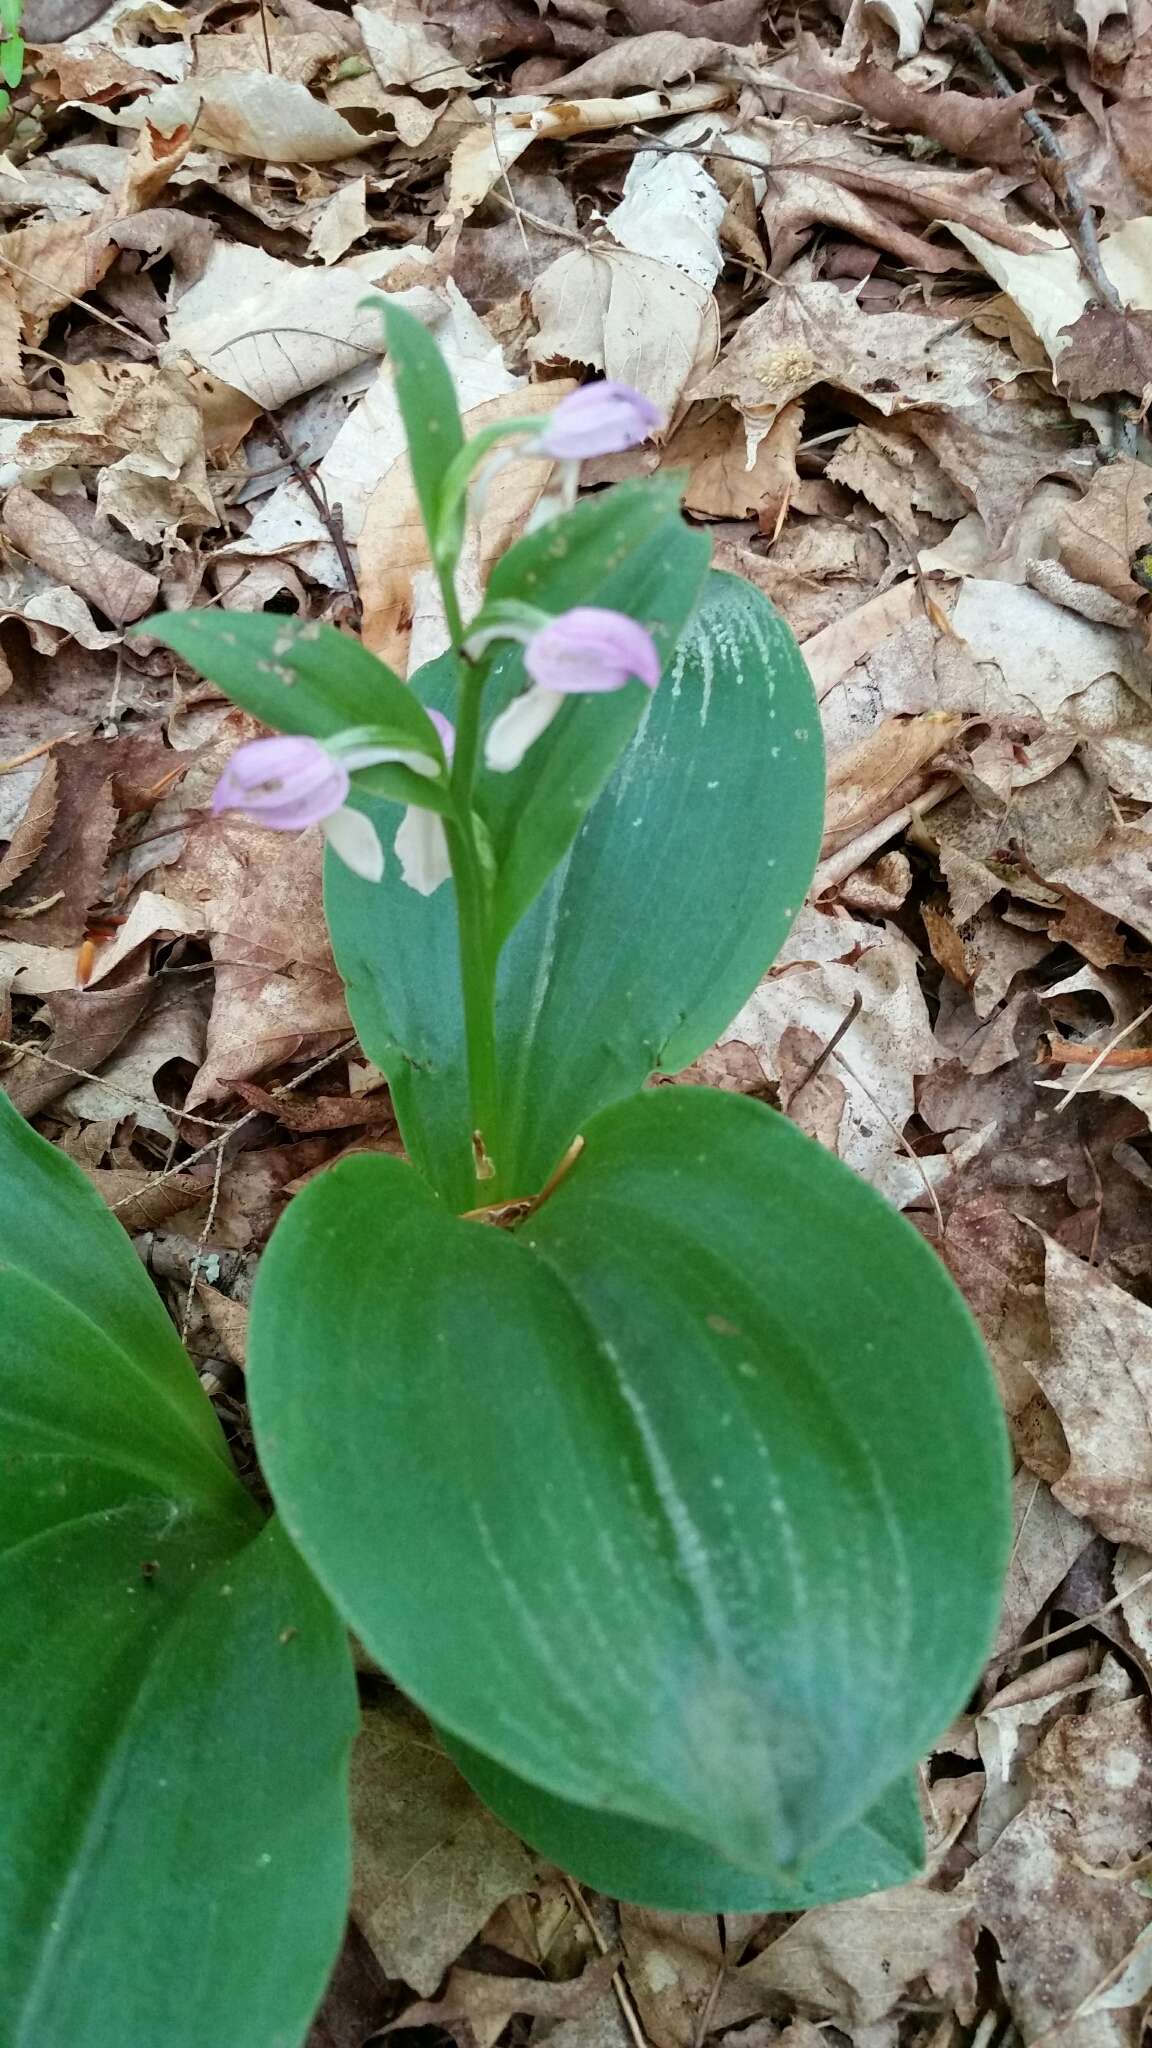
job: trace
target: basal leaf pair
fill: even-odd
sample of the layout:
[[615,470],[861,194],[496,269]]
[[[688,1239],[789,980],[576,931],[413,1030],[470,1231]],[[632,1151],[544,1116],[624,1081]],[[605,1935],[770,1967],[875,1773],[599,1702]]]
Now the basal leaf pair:
[[[277,827],[352,812],[330,837],[325,894],[334,947],[362,1045],[388,1078],[409,1157],[347,1156],[298,1195],[272,1236],[253,1294],[249,1381],[256,1444],[279,1519],[263,1525],[229,1473],[206,1406],[172,1336],[121,1239],[97,1296],[23,1273],[7,1448],[17,1462],[5,1616],[29,1617],[76,1544],[69,1628],[106,1640],[116,1676],[84,1734],[62,1683],[52,1836],[80,1945],[113,1941],[116,1830],[105,1828],[128,1761],[146,1755],[138,1883],[169,1884],[172,1834],[181,1828],[206,1899],[214,1882],[203,1747],[186,1733],[253,1672],[263,1708],[239,1714],[231,1735],[248,1792],[228,1812],[217,1916],[221,1993],[206,2028],[242,2048],[285,2042],[333,1946],[342,1873],[341,1757],[347,1736],[346,1624],[430,1716],[478,1793],[545,1854],[607,1891],[679,1911],[787,1909],[904,1880],[922,1853],[911,1767],[971,1687],[993,1626],[1006,1543],[1006,1458],[999,1409],[972,1324],[936,1257],[898,1215],[772,1110],[745,1098],[662,1085],[711,1043],[771,961],[805,892],[819,845],[822,781],[818,715],[800,653],[771,606],[737,579],[707,575],[707,539],[684,523],[666,476],[574,501],[577,459],[650,431],[639,395],[596,386],[504,432],[556,457],[558,486],[493,573],[477,617],[462,617],[454,574],[468,503],[498,440],[466,441],[445,370],[423,330],[387,307],[388,339],[450,645],[408,685],[334,629],[206,611],[152,621],[148,628],[299,748],[295,783],[258,752],[229,788],[255,791]],[[63,2000],[71,1978],[51,1935],[34,1818],[22,1817],[10,1904],[17,1998]],[[76,1176],[8,1116],[0,1130],[6,1162],[73,1214]],[[233,1929],[299,1964],[276,1972],[285,2010],[240,1995],[231,1975]],[[305,1939],[291,1846],[304,1815],[325,1872]],[[25,1744],[61,1653],[50,1640],[14,1716]],[[250,1838],[268,1876],[260,1936],[238,1841]],[[159,1948],[114,2010],[122,2039]],[[12,1203],[0,1215],[0,1260],[25,1227]],[[160,1787],[166,1727],[180,1758]],[[305,1740],[299,1717],[308,1686],[318,1702]]]

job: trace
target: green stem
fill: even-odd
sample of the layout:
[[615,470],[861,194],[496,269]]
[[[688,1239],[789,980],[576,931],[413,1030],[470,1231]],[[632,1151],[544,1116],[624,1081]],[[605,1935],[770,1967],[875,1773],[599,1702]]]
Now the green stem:
[[464,1015],[477,1207],[493,1200],[493,1182],[500,1167],[500,1082],[495,1030],[495,960],[489,932],[489,905],[486,879],[476,845],[469,812],[463,820],[446,825],[456,891],[459,956]]
[[456,892],[459,954],[465,1029],[477,1207],[491,1201],[500,1164],[500,1082],[495,1029],[495,951],[491,936],[489,888],[473,825],[472,794],[480,732],[484,673],[463,651],[464,628],[451,565],[436,565],[444,610],[458,664],[459,682],[452,788],[456,809],[455,820],[446,824]]

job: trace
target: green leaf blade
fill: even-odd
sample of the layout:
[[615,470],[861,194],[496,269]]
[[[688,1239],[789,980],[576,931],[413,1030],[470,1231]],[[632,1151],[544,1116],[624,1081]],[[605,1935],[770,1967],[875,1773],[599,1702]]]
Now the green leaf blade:
[[[304,1192],[277,1230],[256,1283],[250,1376],[256,1434],[283,1515],[322,1583],[381,1663],[449,1734],[554,1798],[691,1837],[753,1877],[788,1882],[877,1802],[963,1702],[994,1629],[1007,1536],[1004,1424],[974,1328],[940,1264],[902,1220],[784,1121],[745,1099],[677,1088],[632,1099],[593,1120],[581,1159],[515,1237],[454,1219],[403,1165],[374,1157],[347,1161]],[[423,1531],[439,1562],[438,1597],[431,1610],[409,1561]],[[339,1321],[341,1354],[325,1372],[323,1332]]]
[[433,543],[438,532],[444,482],[465,441],[454,382],[442,355],[427,328],[387,296],[372,296],[366,302],[377,307],[383,317],[397,400],[404,424],[413,479],[426,532]]
[[901,1884],[914,1878],[923,1863],[923,1833],[913,1779],[898,1779],[871,1811],[808,1861],[793,1881],[752,1875],[708,1850],[698,1839],[558,1800],[455,1739],[446,1736],[445,1745],[469,1783],[494,1812],[542,1854],[597,1891],[657,1910],[679,1913],[801,1912],[813,1906]]
[[159,615],[146,623],[147,636],[161,642],[221,688],[237,704],[278,731],[326,740],[346,730],[370,726],[380,728],[390,742],[437,754],[439,740],[416,695],[389,669],[356,640],[325,624],[302,624],[278,614],[223,613],[203,608]]
[[232,2048],[296,2048],[319,1996],[343,1926],[350,1854],[344,1784],[356,1704],[346,1641],[335,1616],[277,1523],[267,1523],[230,1468],[213,1411],[126,1236],[76,1167],[35,1134],[0,1096],[0,1456],[5,1478],[0,1494],[0,1751],[6,1854],[0,1865],[0,2039],[13,2048],[47,2048],[82,2039],[93,2048],[161,2038],[172,2048],[226,2040]]

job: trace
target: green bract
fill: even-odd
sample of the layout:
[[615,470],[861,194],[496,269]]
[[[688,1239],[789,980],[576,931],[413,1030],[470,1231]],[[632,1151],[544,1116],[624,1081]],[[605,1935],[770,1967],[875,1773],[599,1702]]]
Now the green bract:
[[[455,576],[472,483],[501,432],[467,443],[448,371],[424,329],[383,301],[399,400],[450,646],[408,684],[335,629],[209,610],[150,621],[148,629],[286,738],[249,744],[217,798],[286,831],[315,822],[330,836],[325,894],[335,953],[364,1050],[387,1075],[409,1158],[349,1156],[310,1183],[279,1223],[257,1275],[249,1340],[252,1426],[278,1517],[266,1523],[232,1474],[213,1415],[127,1241],[76,1172],[7,1110],[0,1115],[0,1309],[13,1336],[0,1413],[8,1490],[0,1509],[0,1611],[18,1652],[0,1705],[11,1852],[0,1886],[0,2038],[18,2048],[155,2040],[180,2048],[295,2048],[338,1937],[347,1880],[343,1770],[351,1723],[346,1624],[430,1716],[476,1791],[545,1854],[615,1895],[682,1912],[788,1910],[906,1880],[922,1855],[912,1767],[972,1688],[996,1619],[1008,1534],[1006,1440],[975,1327],[933,1250],[875,1194],[777,1113],[743,1097],[665,1084],[717,1038],[778,951],[810,881],[821,838],[823,776],[818,709],[799,649],[771,605],[739,579],[709,573],[707,537],[684,521],[668,474],[567,503],[550,499],[493,571],[478,617],[462,617]],[[592,401],[643,421],[653,410],[617,388]]]

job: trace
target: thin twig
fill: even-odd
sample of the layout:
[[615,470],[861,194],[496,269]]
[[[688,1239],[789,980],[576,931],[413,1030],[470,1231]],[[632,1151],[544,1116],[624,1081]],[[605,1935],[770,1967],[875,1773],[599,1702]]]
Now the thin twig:
[[[0,1038],[0,1051],[21,1055],[31,1055],[47,1066],[67,1073],[82,1081],[108,1085],[105,1077],[56,1058],[33,1043],[20,1043]],[[210,1118],[176,1108],[171,1108],[171,1115],[226,1134],[236,1127],[231,1121]],[[125,1101],[140,1109],[154,1111],[157,1105],[155,1098],[150,1100],[123,1090],[117,1082],[116,1093]]]
[[[1065,232],[1078,257],[1086,278],[1100,302],[1114,312],[1123,312],[1123,306],[1116,288],[1104,269],[1094,214],[1053,130],[1041,116],[1030,108],[1023,111],[1022,117],[1045,158],[1057,167],[1061,187],[1053,187],[1065,217]],[[957,23],[960,33],[964,35],[981,67],[999,95],[1006,98],[1014,97],[1019,89],[1001,68],[980,35],[965,25]]]
[[[635,2048],[650,2048],[622,1967],[618,1966],[612,1977],[612,1985],[620,2007],[622,2016]],[[609,1946],[601,1932],[578,1884],[565,1874],[563,1879],[564,1887],[584,1922],[600,1954],[609,1954]]]
[[[176,1177],[226,1143],[236,1134],[266,1112],[262,1106],[247,1112],[221,1130],[218,1136],[196,1150],[185,1159],[163,1170],[142,1188],[111,1205],[113,1212],[138,1201],[172,1178]],[[324,1068],[355,1049],[357,1040],[350,1039],[271,1092],[274,1099],[294,1091]],[[173,1111],[174,1116],[189,1114],[182,1111]],[[195,1121],[206,1122],[210,1120],[194,1117]]]
[[362,624],[363,608],[356,574],[338,508],[331,507],[325,493],[309,472],[276,419],[269,412],[266,416],[267,429],[278,450],[288,463],[329,535],[336,552],[346,580],[347,593],[352,607],[353,621],[357,628]]
[[1152,1004],[1142,1011],[1125,1027],[1114,1035],[1077,1077],[1071,1088],[1062,1096],[1056,1107],[1057,1115],[1065,1110],[1078,1092],[1086,1086],[1096,1072],[1108,1062],[1109,1055],[1142,1024],[1152,1015]]
[[1152,1568],[1141,1575],[1128,1586],[1099,1608],[1062,1627],[1046,1633],[1038,1638],[1019,1642],[1010,1649],[998,1653],[991,1661],[995,1664],[999,1664],[1046,1647],[1092,1625],[1123,1605],[1124,1601],[1141,1588],[1152,1581]]
[[[62,291],[57,281],[42,275],[6,255],[1,255],[0,265],[27,277],[60,298],[116,331],[129,341],[135,350],[140,346],[141,336],[125,324],[92,305],[87,300],[72,293]],[[103,280],[97,279],[90,289],[94,289]]]
[[48,753],[58,745],[82,736],[84,729],[77,729],[71,732],[58,735],[35,746],[18,755],[0,762],[0,775],[11,772]]
[[208,1208],[189,1267],[189,1283],[180,1325],[180,1341],[187,1349],[187,1338],[192,1316],[197,1277],[206,1263],[205,1254],[208,1240],[214,1225],[220,1197],[225,1153],[224,1143],[217,1142],[211,1195]]
[[266,0],[259,0],[259,12],[267,71],[273,75],[275,70],[272,54]]
[[817,1076],[859,1015],[863,1005],[863,997],[857,990],[853,995],[849,1009],[798,1084],[791,1092],[788,1105],[790,1114],[798,1097]]

